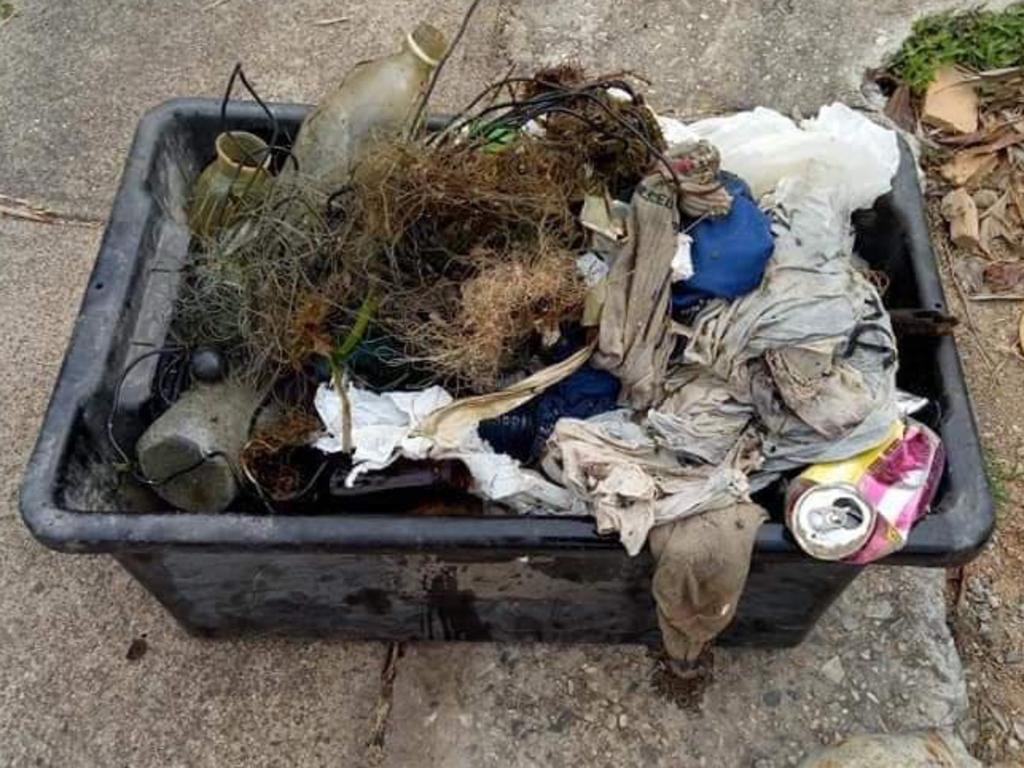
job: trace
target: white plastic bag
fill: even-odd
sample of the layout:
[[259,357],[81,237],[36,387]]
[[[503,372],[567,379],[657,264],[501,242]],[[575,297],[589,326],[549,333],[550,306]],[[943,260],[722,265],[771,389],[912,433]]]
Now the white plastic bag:
[[[419,438],[410,437],[412,430],[418,426],[427,415],[452,402],[450,394],[439,386],[412,392],[397,391],[378,394],[349,384],[346,391],[351,417],[351,433],[353,469],[346,482],[350,487],[358,475],[366,471],[386,468],[401,454],[411,458],[424,458],[431,444]],[[315,446],[324,453],[335,453],[344,451],[343,435],[345,430],[342,402],[337,392],[330,385],[322,384],[316,392],[313,405],[329,433],[318,439]]]
[[669,147],[682,144],[690,144],[698,141],[701,137],[687,125],[677,118],[658,115],[656,119],[663,136]]
[[790,119],[771,109],[758,107],[751,111],[698,121],[688,126],[694,134],[711,142],[720,152],[723,169],[739,176],[749,184],[755,197],[760,197],[776,188],[784,179],[809,173],[821,178],[818,174],[824,172],[835,174],[830,184],[848,189],[849,210],[871,205],[878,196],[888,191],[891,179],[898,167],[899,153],[895,134],[841,103],[821,107],[817,117],[804,120],[799,127]]
[[[486,499],[501,502],[522,511],[543,507],[560,511],[569,510],[573,505],[573,495],[566,489],[551,483],[537,473],[523,468],[518,461],[505,454],[497,454],[479,436],[475,427],[464,429],[457,445],[439,445],[432,437],[415,434],[427,418],[454,402],[449,393],[438,385],[419,391],[395,391],[378,394],[349,384],[346,391],[351,417],[352,468],[346,479],[346,485],[353,488],[361,474],[386,468],[399,457],[417,460],[430,459],[455,459],[463,462],[474,479],[473,492]],[[327,454],[344,451],[344,408],[338,393],[329,384],[321,384],[315,396],[314,406],[328,433],[317,440],[316,447]]]
[[851,215],[857,209],[871,206],[879,196],[888,192],[899,164],[899,151],[895,133],[872,122],[865,116],[840,103],[821,107],[817,117],[804,120],[798,127],[792,120],[772,110],[760,107],[748,112],[698,121],[688,126],[694,133],[714,144],[721,154],[721,168],[737,175],[748,182],[756,199],[771,193],[771,201],[788,217],[791,232],[807,248],[827,256],[847,254],[852,250]]

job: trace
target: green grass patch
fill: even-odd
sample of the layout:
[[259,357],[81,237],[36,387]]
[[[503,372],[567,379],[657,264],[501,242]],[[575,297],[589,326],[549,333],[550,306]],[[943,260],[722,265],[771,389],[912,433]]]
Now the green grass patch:
[[1008,486],[1009,482],[1017,478],[1007,471],[1004,464],[999,460],[992,457],[986,451],[985,460],[985,473],[996,510],[997,517],[1004,511],[1011,498],[1011,492]]
[[960,13],[949,12],[919,19],[913,26],[912,33],[890,63],[890,70],[910,86],[915,93],[921,94],[933,79],[938,68],[948,64],[958,64],[979,71],[1024,65],[1024,4],[1018,4],[999,12],[972,10]]
[[14,15],[15,11],[15,5],[7,0],[0,0],[0,21],[5,21]]

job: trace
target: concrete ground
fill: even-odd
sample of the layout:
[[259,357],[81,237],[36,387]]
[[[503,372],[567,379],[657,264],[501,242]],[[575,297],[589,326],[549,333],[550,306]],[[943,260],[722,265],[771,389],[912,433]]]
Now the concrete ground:
[[[219,95],[231,66],[239,59],[265,99],[313,101],[353,63],[394,46],[400,31],[420,17],[452,30],[465,3],[392,0],[377,3],[240,0],[148,4],[110,0],[61,3],[15,0],[16,16],[0,24],[0,194],[45,205],[73,222],[50,224],[0,218],[0,567],[0,765],[440,765],[652,765],[769,766],[794,764],[808,750],[854,732],[958,725],[967,709],[959,660],[945,624],[941,573],[878,569],[859,579],[801,648],[779,652],[718,650],[714,681],[700,704],[688,705],[660,691],[654,660],[640,647],[415,645],[398,660],[383,748],[367,744],[384,690],[380,677],[387,649],[380,644],[269,640],[214,642],[188,638],[144,591],[108,559],[51,554],[32,541],[16,513],[18,484],[72,325],[135,124],[145,108],[174,95]],[[485,0],[439,91],[438,109],[454,108],[491,77],[572,56],[594,70],[630,69],[652,78],[652,100],[659,109],[681,113],[762,104],[808,112],[827,99],[857,100],[860,76],[906,33],[913,15],[949,5],[948,1],[884,0],[869,4],[829,0],[658,0],[629,4],[604,0]],[[349,20],[324,27],[311,22],[341,16]]]

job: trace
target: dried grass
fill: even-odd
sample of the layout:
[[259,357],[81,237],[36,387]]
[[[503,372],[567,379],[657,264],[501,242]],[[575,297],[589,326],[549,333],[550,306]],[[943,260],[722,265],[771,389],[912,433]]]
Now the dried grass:
[[530,344],[538,333],[580,313],[584,289],[575,269],[575,255],[584,240],[568,199],[578,180],[571,156],[555,147],[526,138],[499,152],[486,152],[455,145],[426,148],[420,144],[395,144],[384,147],[355,174],[349,209],[359,223],[341,244],[346,262],[363,264],[358,274],[366,281],[363,290],[381,298],[376,324],[396,341],[406,360],[427,368],[455,390],[487,391],[495,386],[500,375],[529,358]]
[[434,251],[466,257],[473,246],[503,248],[512,240],[533,237],[543,231],[569,244],[578,233],[569,205],[577,171],[570,155],[539,141],[525,139],[501,152],[482,152],[459,145],[426,148],[420,143],[396,143],[382,146],[357,170],[352,183],[352,199],[357,205],[364,237],[371,239],[369,251],[382,248],[399,256],[432,255]]
[[398,335],[412,341],[420,354],[443,376],[468,382],[475,390],[495,389],[502,373],[524,363],[531,338],[557,338],[560,324],[581,314],[586,288],[576,269],[574,254],[555,248],[535,253],[479,251],[474,254],[476,273],[462,284],[458,301],[445,312],[432,312],[426,321],[406,328],[396,328]]
[[643,104],[618,100],[603,94],[570,102],[571,113],[556,112],[544,120],[547,141],[574,155],[573,166],[580,171],[588,169],[588,175],[579,177],[578,186],[590,191],[605,186],[614,192],[621,191],[652,171],[656,165],[651,153],[651,146],[663,153],[667,147],[654,115]]
[[325,199],[300,181],[279,180],[273,195],[258,209],[194,254],[188,265],[176,310],[175,331],[186,345],[215,347],[227,355],[233,369],[245,380],[261,386],[269,384],[286,371],[300,369],[314,354],[328,354],[336,338],[352,320],[355,287],[346,266],[335,257],[335,232],[318,212],[326,209]]
[[240,461],[247,475],[272,499],[278,500],[287,498],[299,491],[305,481],[299,468],[291,461],[293,449],[305,445],[310,435],[320,427],[319,421],[311,414],[295,407],[285,407],[278,416],[252,436],[242,450]]
[[[586,241],[576,216],[584,194],[633,185],[658,162],[667,165],[661,133],[639,95],[627,101],[610,97],[607,88],[632,89],[624,80],[583,81],[577,68],[567,67],[533,79],[516,78],[488,89],[496,93],[506,86],[516,94],[511,106],[491,103],[466,116],[466,130],[378,144],[331,200],[302,185],[301,177],[277,177],[270,200],[195,256],[190,264],[177,314],[177,330],[184,343],[219,348],[245,379],[265,385],[321,356],[336,366],[353,328],[365,329],[367,317],[360,307],[372,307],[374,332],[407,365],[462,392],[491,390],[502,376],[531,358],[538,339],[581,314],[584,286],[576,274],[575,259]],[[531,119],[544,124],[543,139],[520,130]]]

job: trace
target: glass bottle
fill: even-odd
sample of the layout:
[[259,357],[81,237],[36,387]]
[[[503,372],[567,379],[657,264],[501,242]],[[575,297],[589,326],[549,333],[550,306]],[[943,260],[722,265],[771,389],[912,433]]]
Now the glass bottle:
[[269,147],[259,136],[243,131],[229,131],[219,134],[215,142],[216,158],[199,176],[193,188],[188,213],[188,224],[194,235],[202,239],[212,238],[219,230],[235,221],[241,214],[257,205],[266,193],[270,179],[268,168],[271,160]]
[[432,73],[446,50],[446,42],[442,33],[429,24],[421,23],[406,38],[401,50],[391,55],[358,64],[333,91],[328,94],[304,121],[292,148],[301,176],[314,181],[324,192],[332,192],[346,183],[354,167],[377,139],[397,135],[409,127]]

